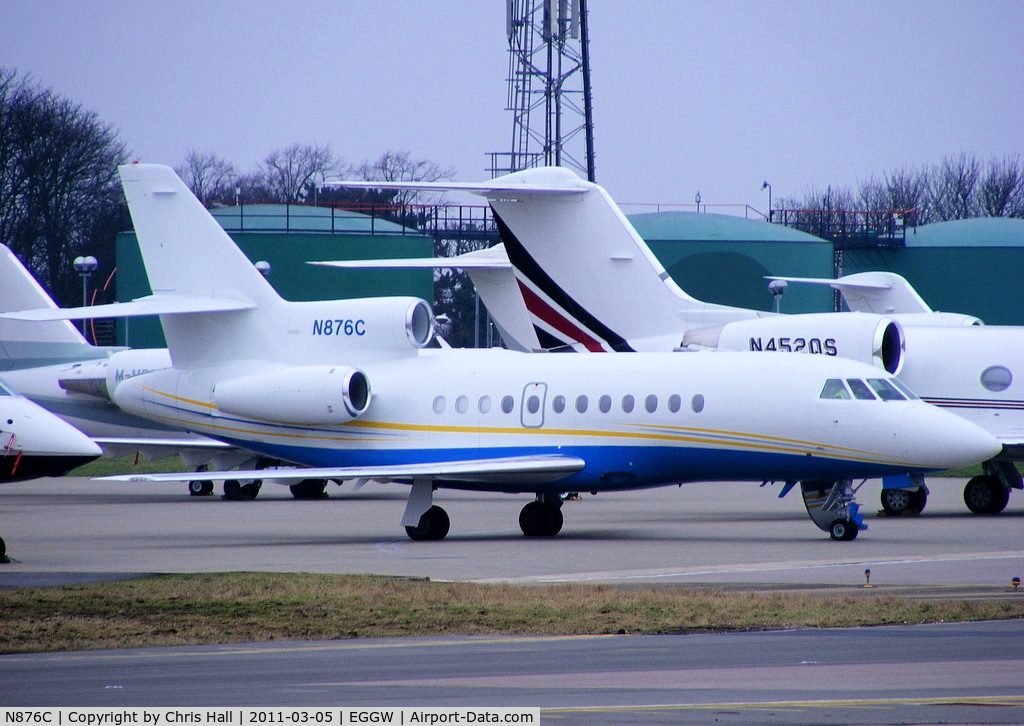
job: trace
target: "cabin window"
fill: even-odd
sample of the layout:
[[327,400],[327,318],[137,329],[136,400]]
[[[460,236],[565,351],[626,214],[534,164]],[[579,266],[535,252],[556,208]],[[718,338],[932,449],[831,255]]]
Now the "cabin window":
[[819,397],[822,399],[850,399],[851,397],[849,392],[841,379],[827,379]]
[[678,413],[681,408],[681,397],[677,394],[671,394],[668,400],[668,408],[671,413]]
[[994,392],[1000,392],[1006,390],[1011,384],[1013,379],[1011,370],[1001,365],[987,367],[981,374],[980,380],[983,387],[988,390]]
[[701,394],[695,394],[691,400],[691,408],[695,413],[699,413],[703,411],[705,404],[705,397]]
[[658,406],[658,399],[656,395],[651,394],[646,397],[645,402],[645,408],[648,413],[656,413]]
[[608,395],[602,395],[599,399],[598,405],[599,409],[602,413],[609,413],[611,406],[611,397]]
[[508,414],[512,412],[514,407],[514,400],[512,396],[507,395],[502,398],[501,403],[501,409],[504,413]]
[[539,397],[535,395],[532,395],[527,398],[526,407],[529,413],[535,414],[539,411],[540,407],[540,401]]
[[876,398],[866,383],[859,379],[848,379],[847,381],[852,391],[855,398],[861,400],[873,400]]
[[469,404],[468,401],[468,396],[460,395],[456,400],[455,405],[455,409],[459,414],[463,414],[467,412]]
[[478,409],[481,414],[488,414],[491,408],[491,400],[489,396],[485,395],[481,396],[478,402]]
[[632,395],[626,394],[622,399],[621,405],[622,409],[625,413],[630,413],[634,410],[635,404],[635,400]]
[[565,396],[561,395],[556,395],[552,400],[552,410],[556,413],[563,413],[565,409],[566,402]]
[[589,403],[587,395],[579,395],[576,400],[576,410],[581,414],[587,412]]
[[435,414],[441,414],[445,411],[446,403],[444,396],[436,396],[433,402],[433,410]]
[[887,380],[878,378],[868,379],[868,383],[882,401],[906,400],[904,396],[891,384]]

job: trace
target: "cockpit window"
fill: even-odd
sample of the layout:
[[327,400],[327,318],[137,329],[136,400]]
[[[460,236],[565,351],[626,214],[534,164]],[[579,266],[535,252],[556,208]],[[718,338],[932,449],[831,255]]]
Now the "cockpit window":
[[868,379],[868,383],[882,401],[906,400],[904,395],[897,390],[888,380],[877,378]]
[[903,382],[895,378],[889,378],[889,382],[897,388],[910,400],[920,400],[918,396],[911,391]]
[[855,398],[862,400],[873,400],[876,398],[869,387],[863,380],[857,379],[848,379],[847,382],[853,392]]
[[850,399],[850,394],[846,387],[841,379],[828,379],[825,383],[820,395],[821,399]]
[[0,381],[0,396],[6,396],[13,395],[12,391],[9,389],[4,381]]

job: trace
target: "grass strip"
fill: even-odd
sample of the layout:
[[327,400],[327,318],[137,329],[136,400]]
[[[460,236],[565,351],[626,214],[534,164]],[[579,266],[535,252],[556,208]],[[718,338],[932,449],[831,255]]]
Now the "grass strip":
[[595,584],[534,586],[436,582],[377,576],[258,573],[179,574],[60,588],[24,588],[0,593],[0,652],[11,653],[269,641],[484,634],[534,635],[674,633],[831,627],[1024,618],[1024,598],[920,600],[862,593],[822,595],[778,592],[735,592],[667,586],[626,588]]

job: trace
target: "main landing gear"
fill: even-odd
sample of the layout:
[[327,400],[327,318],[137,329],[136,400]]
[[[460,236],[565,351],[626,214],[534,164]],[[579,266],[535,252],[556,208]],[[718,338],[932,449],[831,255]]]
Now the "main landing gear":
[[899,516],[905,514],[919,514],[924,510],[928,499],[929,491],[924,482],[924,477],[919,475],[895,477],[891,480],[891,484],[887,486],[888,478],[883,477],[883,487],[880,494],[880,500],[883,511],[890,516]]
[[524,535],[528,537],[553,537],[559,533],[563,524],[563,516],[561,511],[562,499],[557,494],[553,495],[538,494],[536,500],[525,505],[519,514],[519,524]]
[[838,541],[850,541],[856,538],[860,529],[868,529],[859,510],[859,506],[854,500],[855,491],[850,480],[833,481],[801,481],[801,491],[807,511],[813,522],[822,530],[828,532],[831,538]]
[[[431,480],[414,480],[402,521],[409,538],[416,541],[435,541],[443,539],[448,533],[450,528],[450,520],[444,509],[432,503],[434,485]],[[556,493],[537,494],[536,500],[525,505],[520,513],[519,522],[523,534],[528,537],[553,537],[559,533],[563,524],[563,518],[561,510],[562,498]]]

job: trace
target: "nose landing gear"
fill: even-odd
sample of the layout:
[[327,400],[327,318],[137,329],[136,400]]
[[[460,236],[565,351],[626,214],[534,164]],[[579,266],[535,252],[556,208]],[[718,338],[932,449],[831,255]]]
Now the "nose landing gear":
[[801,481],[801,491],[807,511],[813,522],[822,530],[828,532],[831,538],[838,541],[851,541],[857,537],[859,530],[868,528],[859,512],[859,506],[854,499],[855,493],[851,480],[839,480],[835,481]]

